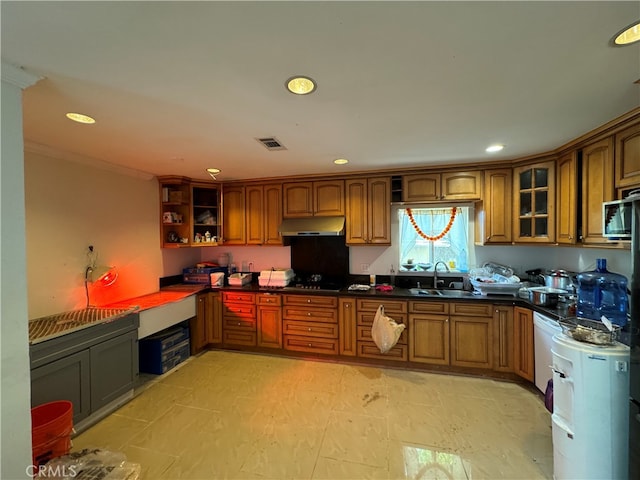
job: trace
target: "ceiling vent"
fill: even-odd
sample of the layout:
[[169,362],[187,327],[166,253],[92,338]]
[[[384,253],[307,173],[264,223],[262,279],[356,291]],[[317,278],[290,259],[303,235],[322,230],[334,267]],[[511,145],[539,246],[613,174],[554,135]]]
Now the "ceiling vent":
[[256,140],[263,144],[267,149],[271,151],[282,150],[286,150],[286,147],[281,144],[275,137],[267,137],[265,138],[257,138]]

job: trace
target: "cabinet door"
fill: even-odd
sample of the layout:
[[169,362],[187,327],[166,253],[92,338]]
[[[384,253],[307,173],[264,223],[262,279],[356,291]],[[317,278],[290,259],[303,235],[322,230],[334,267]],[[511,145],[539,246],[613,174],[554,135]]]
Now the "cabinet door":
[[210,320],[211,313],[210,302],[210,298],[208,293],[202,293],[197,295],[196,316],[190,319],[189,323],[190,331],[190,350],[192,356],[204,349],[208,342],[206,327]]
[[91,413],[91,391],[90,354],[88,349],[76,353],[31,370],[31,407],[58,400],[70,400],[73,404],[73,421],[75,425]]
[[280,307],[271,307],[259,306],[257,314],[257,346],[261,347],[282,348],[282,313]]
[[468,172],[450,172],[441,174],[441,198],[448,200],[478,200],[481,198],[482,178],[482,171],[470,171]]
[[529,243],[550,243],[555,241],[555,162],[551,161],[527,166],[518,167],[514,168],[514,241]]
[[[161,248],[169,248],[186,247],[193,244],[194,238],[192,237],[191,222],[191,201],[190,197],[191,191],[189,179],[182,177],[164,176],[158,178],[160,190],[160,222]],[[185,238],[187,239],[187,244],[181,241]]]
[[534,356],[533,315],[531,310],[520,307],[514,307],[514,370],[516,374],[532,382],[534,379]]
[[283,217],[307,217],[313,215],[313,182],[297,182],[295,183],[287,183],[283,184]]
[[614,200],[613,161],[613,138],[610,137],[585,147],[582,152],[582,240],[584,244],[606,244],[607,240],[603,237],[602,210],[602,202]]
[[368,224],[369,220],[368,216],[367,199],[367,179],[362,178],[360,179],[347,180],[345,185],[346,197],[346,223],[345,230],[346,236],[345,240],[347,245],[363,245],[367,244],[368,238]]
[[484,191],[482,211],[483,215],[478,220],[478,240],[482,243],[490,244],[493,243],[511,243],[512,239],[512,169],[493,169],[484,172]]
[[[220,200],[220,185],[192,183],[191,188],[191,223],[192,227],[190,237],[190,244],[193,246],[206,246],[217,245],[221,230],[221,221],[219,208]],[[207,231],[211,237],[216,237],[216,242],[205,242]],[[195,241],[197,234],[203,240],[199,243]]]
[[339,310],[338,314],[339,326],[339,355],[354,356],[356,355],[356,341],[357,337],[356,318],[356,312],[355,299],[349,298],[339,298]]
[[218,344],[222,342],[222,302],[220,292],[211,292],[206,295],[208,295],[208,301],[206,306],[207,310],[205,317],[206,318],[205,329],[207,339],[207,343],[214,344]]
[[440,183],[441,179],[440,174],[434,174],[428,174],[406,175],[402,176],[402,198],[404,202],[421,201],[432,201],[441,199]]
[[245,220],[245,192],[244,187],[229,187],[223,190],[223,240],[225,245],[243,245],[246,243]]
[[617,188],[627,187],[640,186],[640,124],[637,124],[622,131],[615,135],[615,184]]
[[559,244],[576,244],[577,228],[576,215],[578,210],[577,199],[577,152],[569,152],[561,157],[557,163],[557,224],[556,239]]
[[416,314],[411,314],[409,318],[409,360],[413,362],[425,363],[443,365],[449,365],[450,361],[450,334],[449,317],[440,315]]
[[367,233],[369,244],[378,245],[391,245],[391,221],[390,217],[391,213],[390,205],[391,185],[391,177],[383,177],[381,178],[372,178],[368,180],[368,199],[367,203],[368,207],[367,213],[368,225]]
[[493,365],[494,370],[504,372],[513,372],[514,366],[514,332],[513,307],[509,306],[494,306],[493,325],[494,330],[493,334],[494,338],[494,345],[493,350],[494,354]]
[[314,215],[319,216],[345,216],[344,184],[344,180],[332,180],[330,181],[323,181],[313,182],[314,198]]
[[264,234],[263,209],[263,187],[260,185],[246,186],[246,244],[259,245],[263,243]]
[[493,365],[493,337],[492,318],[474,317],[459,317],[451,316],[451,365],[457,366],[482,368],[491,369]]
[[96,345],[90,348],[91,384],[91,411],[94,412],[126,393],[133,390],[137,382],[139,359],[138,354],[137,331],[133,331]]
[[263,208],[263,224],[264,239],[263,243],[266,245],[282,245],[282,238],[279,233],[278,229],[282,222],[282,184],[271,184],[269,185],[264,185]]

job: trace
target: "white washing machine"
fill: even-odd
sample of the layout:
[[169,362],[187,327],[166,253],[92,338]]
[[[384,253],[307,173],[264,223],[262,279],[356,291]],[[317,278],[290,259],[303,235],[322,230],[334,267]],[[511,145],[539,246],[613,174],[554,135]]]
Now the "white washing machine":
[[553,361],[554,412],[552,416],[552,432],[554,456],[554,476],[556,480],[572,479],[587,480],[628,479],[628,423],[629,401],[629,347],[620,343],[610,346],[598,346],[576,341],[563,334],[553,336],[552,356]]
[[533,312],[534,332],[534,347],[535,369],[535,386],[543,393],[545,393],[547,384],[552,377],[552,355],[551,353],[553,336],[562,332],[562,328],[558,322],[537,312]]

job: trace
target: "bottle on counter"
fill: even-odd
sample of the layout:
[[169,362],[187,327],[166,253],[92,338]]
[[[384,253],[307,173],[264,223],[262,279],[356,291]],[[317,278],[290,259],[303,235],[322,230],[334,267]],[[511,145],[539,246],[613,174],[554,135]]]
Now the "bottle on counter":
[[622,326],[626,325],[628,304],[627,289],[627,279],[622,275],[607,271],[606,259],[597,259],[597,268],[593,271],[580,273],[577,277],[578,285],[578,298],[576,312],[578,317],[599,321],[603,315],[616,325]]

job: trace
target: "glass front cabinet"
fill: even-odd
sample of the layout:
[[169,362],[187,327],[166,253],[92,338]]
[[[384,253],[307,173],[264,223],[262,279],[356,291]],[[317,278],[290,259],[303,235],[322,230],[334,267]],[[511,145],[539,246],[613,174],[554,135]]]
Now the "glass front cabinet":
[[531,165],[526,165],[514,168],[514,241],[525,243],[551,243],[555,241],[555,161],[550,161]]

